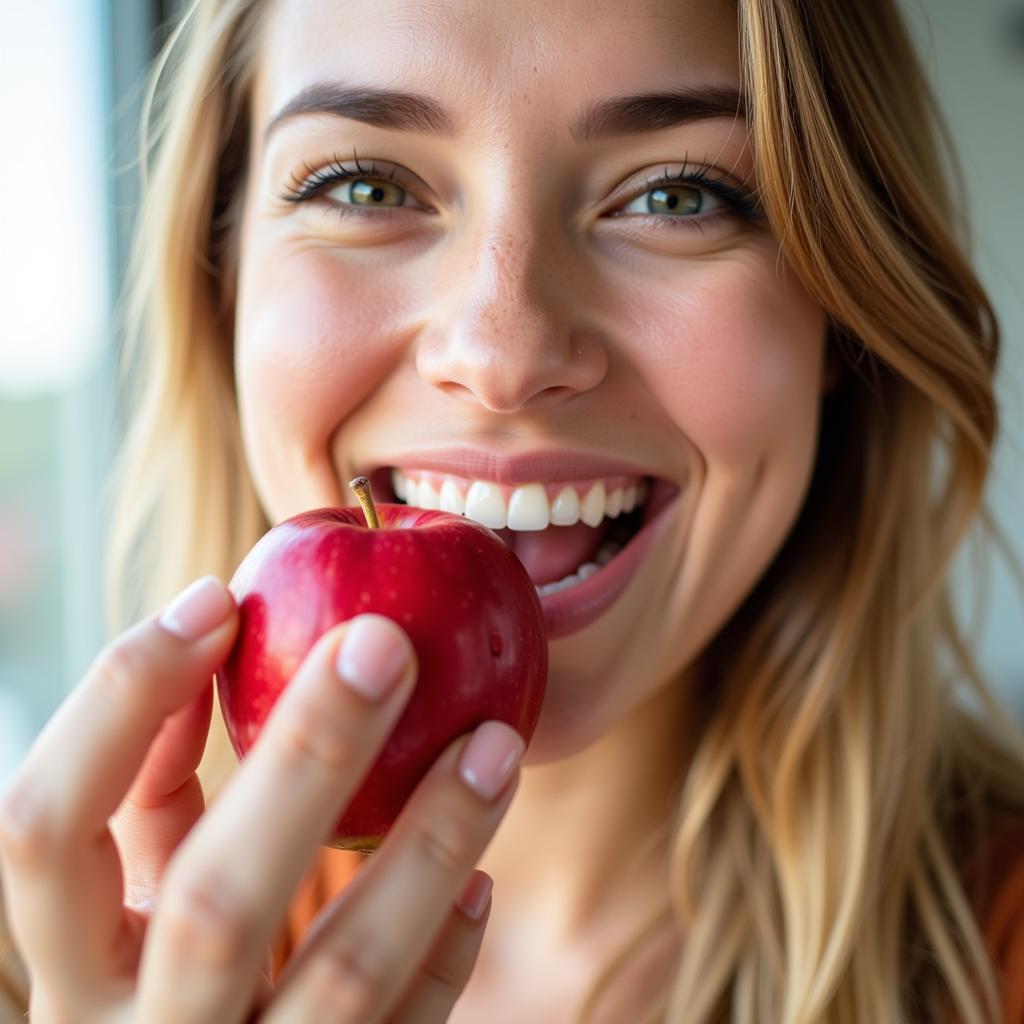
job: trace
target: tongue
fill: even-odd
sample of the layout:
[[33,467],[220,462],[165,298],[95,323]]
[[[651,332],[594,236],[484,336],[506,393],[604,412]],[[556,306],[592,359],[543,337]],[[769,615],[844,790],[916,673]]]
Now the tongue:
[[546,529],[534,531],[517,531],[502,529],[495,531],[523,564],[536,586],[560,580],[574,572],[582,564],[593,559],[612,526],[611,520],[606,518],[596,527],[591,527],[582,522],[569,526],[550,526]]

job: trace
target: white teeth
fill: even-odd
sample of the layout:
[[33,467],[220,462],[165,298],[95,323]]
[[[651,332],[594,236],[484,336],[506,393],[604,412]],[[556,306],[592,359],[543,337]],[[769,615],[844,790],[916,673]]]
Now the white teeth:
[[[627,486],[617,486],[608,493],[604,481],[595,481],[582,499],[574,486],[564,485],[554,499],[549,501],[547,486],[541,482],[521,485],[513,489],[506,504],[503,487],[495,483],[486,481],[465,482],[458,478],[433,475],[421,477],[414,472],[410,477],[398,469],[391,469],[391,484],[396,497],[411,506],[463,514],[493,529],[508,528],[519,531],[546,529],[547,525],[570,526],[580,521],[591,527],[598,526],[604,518],[614,518],[632,511],[647,499],[647,482],[642,480]],[[464,496],[461,488],[467,483],[470,489]]]
[[535,587],[539,595],[543,596],[569,588],[589,578],[610,562],[621,550],[621,545],[614,541],[609,540],[602,545],[595,556],[595,560],[584,563],[573,573],[560,580]]
[[441,486],[439,504],[440,510],[461,514],[465,514],[465,500],[456,484],[450,479],[446,479]]
[[544,484],[534,483],[515,488],[510,497],[508,506],[507,523],[509,529],[521,531],[546,529],[549,524],[549,505]]
[[588,491],[581,504],[581,519],[588,525],[593,527],[599,525],[605,515],[605,489],[603,481],[599,481]]
[[578,495],[575,489],[571,487],[565,487],[557,496],[550,509],[550,524],[564,526],[573,525],[580,520],[580,504]]
[[539,594],[544,595],[554,593],[568,588],[580,582],[580,578],[576,574],[572,574],[560,580],[549,583],[536,588]]
[[605,509],[605,515],[612,518],[616,517],[622,512],[623,494],[623,490],[621,487],[616,489],[606,498]]
[[423,480],[419,484],[415,506],[423,509],[434,510],[439,509],[439,495],[436,489],[427,481]]
[[398,499],[406,500],[407,488],[407,477],[399,470],[394,467],[391,471],[391,482],[393,490]]
[[492,529],[501,529],[506,527],[507,510],[505,501],[500,488],[497,484],[481,481],[474,481],[467,494],[464,515]]
[[[612,518],[631,511],[646,500],[648,488],[646,481],[615,489],[607,495],[603,480],[593,484],[581,502],[576,490],[570,486],[563,487],[554,500],[549,503],[545,484],[539,483],[522,485],[513,489],[507,506],[500,485],[485,481],[472,481],[464,500],[457,481],[450,478],[442,479],[439,491],[427,480],[407,477],[401,470],[392,469],[391,482],[396,496],[416,508],[435,509],[462,514],[492,529],[541,530],[550,525],[572,525],[581,520],[589,526],[598,526],[606,516]],[[540,595],[552,594],[585,581],[614,559],[625,546],[618,540],[608,537],[590,561],[584,563],[573,573],[560,580],[535,587]],[[621,535],[624,528],[620,523],[613,531]]]

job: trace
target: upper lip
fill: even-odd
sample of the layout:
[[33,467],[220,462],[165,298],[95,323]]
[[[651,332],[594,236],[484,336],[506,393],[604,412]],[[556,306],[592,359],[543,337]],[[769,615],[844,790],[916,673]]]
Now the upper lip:
[[650,467],[634,462],[581,451],[565,450],[537,450],[508,454],[473,447],[410,450],[396,455],[376,467],[419,469],[451,474],[473,479],[512,485],[560,480],[575,480],[617,475],[636,476],[658,476]]

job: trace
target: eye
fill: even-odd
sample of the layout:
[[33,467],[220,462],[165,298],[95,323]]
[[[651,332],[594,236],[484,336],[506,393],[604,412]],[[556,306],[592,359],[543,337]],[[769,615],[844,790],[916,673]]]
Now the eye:
[[611,213],[611,217],[635,216],[647,219],[652,227],[690,229],[705,232],[712,226],[737,218],[752,225],[760,224],[765,219],[755,189],[730,183],[724,172],[710,164],[690,162],[687,158],[679,171],[671,173],[666,166],[660,175],[648,178],[643,183],[647,188]]
[[390,211],[407,207],[426,209],[414,199],[414,194],[404,186],[407,174],[395,167],[380,167],[373,161],[364,167],[355,155],[355,166],[345,166],[336,155],[327,165],[316,169],[305,164],[306,178],[293,177],[279,198],[291,204],[316,203],[342,217],[389,217]]
[[681,217],[690,217],[717,211],[727,206],[725,201],[707,190],[695,185],[676,184],[672,185],[662,185],[649,189],[622,208],[621,212],[645,215],[663,215]]
[[323,191],[322,195],[339,204],[368,208],[381,207],[402,207],[407,197],[406,190],[392,182],[367,178],[352,178]]

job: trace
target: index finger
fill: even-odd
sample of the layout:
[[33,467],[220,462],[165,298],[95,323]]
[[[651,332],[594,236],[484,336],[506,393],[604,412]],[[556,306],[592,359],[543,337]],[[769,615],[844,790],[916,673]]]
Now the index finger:
[[373,764],[411,694],[417,673],[415,652],[403,629],[385,616],[365,614],[325,633],[315,644],[269,714],[261,734],[225,790],[189,834],[169,864],[152,919],[140,975],[139,1013],[147,1021],[169,1020],[162,1008],[173,1007],[173,1021],[234,1020],[251,996],[247,988],[306,868]]
[[160,618],[152,617],[129,630],[101,651],[83,679],[41,732],[0,804],[0,845],[10,880],[7,898],[12,929],[36,971],[87,976],[99,966],[85,950],[111,957],[122,916],[123,883],[118,854],[106,823],[129,788],[165,718],[196,698],[225,657],[237,629],[237,612],[231,595],[216,577],[207,577],[188,587]]
[[[36,740],[11,787],[5,807],[33,838],[33,851],[45,858],[63,849],[69,840],[77,844],[106,832],[107,821],[127,793],[165,719],[197,698],[225,657],[237,627],[237,611],[230,593],[216,577],[205,577],[186,589],[164,614],[139,623],[102,649],[81,683],[61,705]],[[176,632],[175,607],[181,600],[203,614],[204,620],[191,623],[201,634],[195,638]]]

